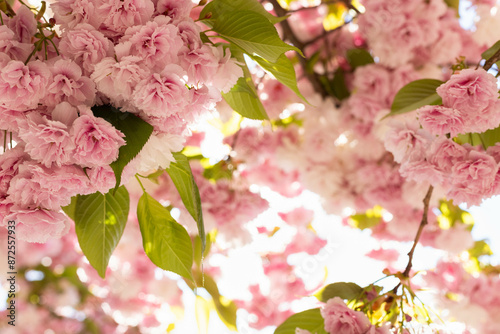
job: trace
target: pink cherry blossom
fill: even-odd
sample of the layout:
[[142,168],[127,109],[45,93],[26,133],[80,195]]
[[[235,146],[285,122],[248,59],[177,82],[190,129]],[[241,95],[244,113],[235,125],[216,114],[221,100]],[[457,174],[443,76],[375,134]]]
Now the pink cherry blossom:
[[469,205],[477,205],[481,203],[483,197],[489,194],[491,188],[494,183],[499,167],[495,160],[488,154],[475,150],[471,150],[465,160],[459,162],[452,167],[452,186],[448,194],[456,204],[465,202]]
[[130,98],[135,87],[141,80],[145,78],[149,72],[143,65],[141,58],[133,56],[124,57],[118,62],[113,58],[109,57],[105,58],[100,62],[95,65],[95,69],[90,78],[96,83],[97,89],[111,99],[116,103],[127,100]]
[[465,113],[474,115],[488,108],[497,101],[499,96],[496,80],[494,76],[487,73],[483,68],[478,69],[465,69],[453,75],[448,81],[437,88],[437,92],[442,98],[444,106],[451,108],[457,109]]
[[87,168],[86,172],[89,178],[90,186],[93,189],[89,192],[93,193],[98,191],[102,193],[102,194],[106,194],[109,190],[115,186],[116,180],[114,171],[108,166],[104,166],[100,167]]
[[363,334],[367,332],[371,325],[365,314],[359,311],[355,311],[347,307],[343,300],[338,297],[333,298],[328,300],[321,310],[321,314],[324,319],[324,327],[325,331],[332,334],[336,333],[355,334]]
[[25,160],[28,159],[28,155],[24,152],[24,148],[21,146],[16,146],[15,148],[8,150],[1,155],[0,156],[0,198],[6,196],[11,180],[18,172],[19,165]]
[[78,164],[85,167],[96,167],[108,165],[118,158],[118,148],[126,143],[123,139],[124,135],[104,119],[88,115],[82,115],[75,120],[70,131],[71,138],[75,146],[75,150],[73,160]]
[[61,25],[63,29],[69,28],[73,28],[81,23],[87,23],[97,28],[98,28],[104,18],[97,10],[98,5],[95,1],[89,0],[56,0],[51,4],[51,8],[53,11],[56,22]]
[[18,174],[12,178],[8,194],[13,202],[22,207],[28,209],[42,208],[57,211],[63,206],[70,204],[71,198],[77,194],[84,194],[88,193],[88,179],[82,169],[71,166],[53,167],[49,169],[37,164],[33,162],[25,162],[20,165]]
[[36,208],[34,209],[22,209],[15,207],[12,208],[12,213],[5,218],[7,220],[13,220],[17,221],[16,232],[19,240],[37,243],[45,243],[50,238],[59,239],[68,232],[70,227],[69,220],[65,214],[59,211],[54,211]]
[[115,46],[115,49],[118,59],[129,55],[141,57],[147,67],[162,71],[166,65],[177,62],[177,54],[183,45],[183,41],[179,35],[178,28],[174,25],[169,23],[170,19],[164,16],[157,16],[154,20],[146,23],[145,25],[132,27],[127,29],[124,36],[120,39],[120,43]]
[[35,14],[25,6],[21,6],[17,11],[15,16],[8,22],[8,26],[15,34],[19,42],[31,44],[31,40],[37,31],[37,24],[35,18]]
[[449,174],[451,173],[453,166],[462,161],[467,156],[468,150],[464,147],[445,137],[441,137],[432,142],[429,153],[429,162],[435,166],[439,170],[444,173]]
[[394,155],[394,160],[400,163],[404,160],[410,161],[413,160],[420,160],[425,156],[427,148],[431,141],[430,136],[427,132],[417,128],[412,124],[404,123],[402,124],[398,123],[386,133],[385,140],[385,148]]
[[180,21],[189,17],[190,12],[193,6],[193,2],[189,0],[158,0],[156,7],[156,12],[161,15],[165,15],[171,17],[175,21]]
[[231,57],[231,53],[228,47],[225,51],[221,45],[215,49],[213,49],[215,57],[219,59],[219,66],[211,81],[213,86],[224,93],[228,93],[231,88],[235,85],[239,77],[243,77],[243,72],[241,68]]
[[5,25],[0,25],[0,52],[4,53],[14,60],[18,60],[24,62],[29,56],[33,49],[32,44],[20,42],[17,38],[15,32],[10,29]]
[[104,57],[113,57],[113,45],[111,41],[106,38],[103,34],[90,24],[82,23],[67,31],[62,36],[59,45],[59,50],[61,54],[71,59],[82,68],[85,74],[89,74],[93,72],[95,64],[99,63]]
[[25,65],[20,61],[12,60],[0,70],[0,103],[6,107],[16,110],[25,110],[37,107],[39,100],[45,97],[51,74],[46,64],[39,61],[33,61]]
[[55,106],[51,113],[52,119],[53,121],[57,121],[62,123],[69,127],[73,124],[74,120],[78,119],[78,111],[77,107],[73,106],[67,102],[65,101],[64,101]]
[[188,95],[188,91],[183,80],[184,72],[180,66],[174,64],[166,65],[164,70],[160,73],[154,73],[138,83],[134,91],[132,98],[135,106],[144,111],[145,114],[149,116],[164,117],[181,112],[189,103],[186,99]]
[[20,138],[26,143],[25,150],[31,158],[38,161],[46,167],[50,168],[54,164],[58,166],[69,163],[75,147],[70,137],[67,126],[60,122],[48,119],[34,112],[28,115],[28,128],[24,131],[20,133]]
[[417,110],[417,113],[420,123],[424,129],[435,135],[444,135],[448,134],[452,137],[454,137],[460,133],[464,133],[467,131],[464,125],[464,117],[461,111],[454,109],[441,106],[430,105],[422,107]]
[[94,82],[90,78],[83,76],[81,67],[71,60],[62,60],[62,59],[55,62],[51,69],[53,80],[47,89],[48,94],[43,101],[50,106],[54,106],[63,101],[66,101],[73,105],[85,104],[91,106],[94,104],[96,91]]
[[123,35],[126,29],[132,26],[145,24],[151,17],[154,11],[154,5],[151,0],[102,0],[96,11],[103,17],[101,31],[105,36],[114,38]]

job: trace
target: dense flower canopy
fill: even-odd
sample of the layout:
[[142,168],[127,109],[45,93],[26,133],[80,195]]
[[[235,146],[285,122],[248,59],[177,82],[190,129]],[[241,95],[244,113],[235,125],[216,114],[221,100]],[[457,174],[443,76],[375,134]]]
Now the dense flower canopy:
[[[0,274],[6,298],[0,325],[2,333],[188,333],[215,331],[288,334],[499,333],[500,277],[488,241],[473,239],[474,217],[466,210],[500,194],[500,100],[498,76],[500,63],[500,4],[495,1],[386,0],[211,0],[55,0],[46,2],[0,1],[0,222],[3,258]],[[376,262],[385,269],[370,273],[350,265],[336,270],[359,273],[353,282],[334,281],[322,268],[331,267],[334,256],[351,257],[361,248],[358,260]],[[356,232],[352,246],[343,250],[332,237],[343,239]],[[424,248],[432,249],[432,258],[413,268]]]

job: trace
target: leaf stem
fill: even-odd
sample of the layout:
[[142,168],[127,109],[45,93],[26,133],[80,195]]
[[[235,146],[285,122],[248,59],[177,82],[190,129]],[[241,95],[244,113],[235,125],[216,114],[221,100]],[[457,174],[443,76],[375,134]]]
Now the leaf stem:
[[142,183],[139,178],[140,175],[139,174],[135,174],[135,176],[138,182],[144,193],[146,193],[146,191]]

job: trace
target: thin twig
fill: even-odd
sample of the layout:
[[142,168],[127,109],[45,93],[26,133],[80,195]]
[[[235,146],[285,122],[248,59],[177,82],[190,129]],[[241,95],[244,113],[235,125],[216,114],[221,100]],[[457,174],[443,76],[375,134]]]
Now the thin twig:
[[486,61],[483,67],[487,72],[496,62],[500,60],[500,48],[495,54]]
[[[432,196],[433,186],[429,186],[429,188],[423,200],[424,207],[422,217],[419,228],[415,237],[413,245],[411,249],[408,254],[409,258],[407,266],[403,273],[403,277],[409,278],[410,273],[413,263],[412,264],[414,253],[416,248],[423,231],[424,227],[428,224],[428,219],[429,203]],[[393,290],[394,293],[396,293],[401,284],[400,282]]]
[[308,41],[304,43],[303,44],[304,48],[312,44],[313,44],[319,40],[326,37],[331,34],[339,30],[346,25],[352,22],[352,20],[348,20],[350,21],[346,21],[341,25],[333,29],[326,31],[328,30],[324,30],[323,33]]
[[[312,85],[315,91],[319,93],[324,99],[329,95],[327,91],[321,82],[318,74],[309,72],[307,69],[307,60],[303,57],[299,55],[298,59],[302,67],[303,71]],[[303,52],[305,47],[304,43],[299,40],[294,33],[290,25],[286,19],[280,22],[283,32],[283,37],[285,40],[289,40],[292,44]],[[275,12],[279,17],[288,15],[288,11],[281,7],[277,0],[268,0],[273,6]]]

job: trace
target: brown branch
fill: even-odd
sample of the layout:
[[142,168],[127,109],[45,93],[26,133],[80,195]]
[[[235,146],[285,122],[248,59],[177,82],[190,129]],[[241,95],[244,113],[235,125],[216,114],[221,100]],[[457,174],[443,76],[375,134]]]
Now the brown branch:
[[[414,253],[424,228],[428,223],[428,219],[429,203],[432,196],[433,186],[429,186],[429,188],[423,200],[424,207],[422,217],[419,228],[415,237],[413,245],[411,249],[408,254],[409,258],[407,266],[403,273],[403,277],[409,278],[410,272],[413,264],[412,264]],[[396,293],[401,284],[400,282],[393,290],[394,293]]]
[[496,62],[500,60],[500,48],[496,53],[487,60],[486,61],[483,67],[484,69],[484,70],[488,71]]
[[[308,79],[311,83],[316,92],[317,92],[323,97],[321,98],[325,98],[329,95],[326,89],[321,82],[318,74],[307,70],[307,60],[299,54],[298,58],[304,73]],[[298,39],[294,33],[290,25],[286,19],[280,22],[283,32],[283,39],[288,40],[296,47],[302,51],[304,51],[305,44]],[[288,11],[281,7],[277,0],[268,0],[273,6],[275,12],[279,17],[288,15]]]
[[341,25],[333,29],[326,31],[328,30],[324,30],[323,33],[308,41],[304,43],[303,42],[304,48],[316,42],[321,39],[326,37],[331,34],[339,30],[346,25],[352,22],[352,20],[348,21],[346,21]]

